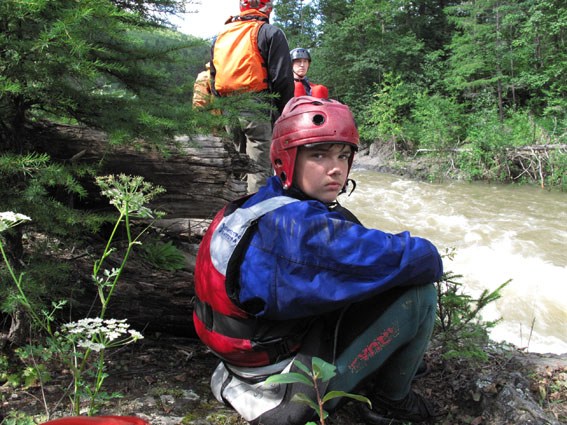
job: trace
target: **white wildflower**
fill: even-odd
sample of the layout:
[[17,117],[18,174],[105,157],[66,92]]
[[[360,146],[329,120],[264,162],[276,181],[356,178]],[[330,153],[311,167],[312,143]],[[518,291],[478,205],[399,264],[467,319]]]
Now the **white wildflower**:
[[77,346],[95,351],[99,351],[105,348],[117,347],[121,345],[124,345],[144,338],[139,332],[129,329],[129,324],[126,323],[126,319],[108,319],[104,320],[100,318],[85,318],[75,322],[71,322],[63,325],[61,329],[69,335],[73,335],[73,340],[76,340]]
[[94,342],[87,340],[80,340],[77,344],[77,346],[82,348],[89,349],[92,351],[98,352],[103,350],[107,347],[103,344]]
[[139,332],[135,330],[130,330],[127,332],[129,332],[133,340],[136,341],[140,339],[143,339],[143,335]]
[[9,228],[14,227],[25,221],[31,221],[31,218],[23,214],[7,211],[9,212],[0,212],[0,232],[7,230]]
[[106,339],[109,341],[113,341],[121,337],[122,335],[122,333],[114,331],[110,331],[105,333]]

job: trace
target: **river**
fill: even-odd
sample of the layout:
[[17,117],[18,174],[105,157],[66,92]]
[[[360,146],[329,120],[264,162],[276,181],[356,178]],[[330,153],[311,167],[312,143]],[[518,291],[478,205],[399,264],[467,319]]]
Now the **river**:
[[445,270],[461,275],[465,292],[476,297],[485,289],[492,290],[511,278],[509,285],[501,291],[502,297],[481,311],[484,320],[502,319],[490,334],[494,341],[505,341],[531,352],[567,354],[567,194],[543,190],[538,187],[479,183],[452,182],[437,184],[415,181],[372,171],[355,170],[351,174],[358,186],[349,198],[344,194],[339,199],[342,205],[352,210],[365,225],[393,233],[408,230],[414,235],[430,239],[442,253],[447,248],[456,250],[455,259],[444,259]]

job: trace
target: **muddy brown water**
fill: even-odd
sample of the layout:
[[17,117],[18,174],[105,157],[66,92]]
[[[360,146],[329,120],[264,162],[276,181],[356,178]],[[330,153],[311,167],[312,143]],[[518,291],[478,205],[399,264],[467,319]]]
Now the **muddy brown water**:
[[501,323],[492,331],[491,338],[497,341],[506,341],[532,352],[567,354],[567,193],[543,190],[536,186],[525,186],[479,183],[453,182],[438,184],[419,182],[377,172],[358,170],[351,174],[358,184],[355,191],[349,198],[342,194],[340,202],[355,213],[365,225],[393,233],[408,230],[414,235],[424,237],[432,241],[442,251],[453,248],[457,251],[454,260],[444,260],[445,269],[461,275],[467,293],[476,296],[485,289],[492,290],[511,278],[511,282],[502,292],[502,298],[483,310],[483,318],[489,320],[501,318]]

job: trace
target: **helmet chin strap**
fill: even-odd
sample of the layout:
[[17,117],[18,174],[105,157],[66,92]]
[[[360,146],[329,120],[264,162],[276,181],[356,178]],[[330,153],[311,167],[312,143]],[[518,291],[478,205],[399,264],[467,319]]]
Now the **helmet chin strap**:
[[352,188],[348,194],[347,196],[349,196],[353,193],[356,188],[356,184],[357,185],[355,180],[348,178],[345,185],[342,189],[339,195],[347,192],[347,187],[350,185],[348,184],[352,184]]
[[[298,199],[303,200],[307,200],[314,199],[306,194],[293,182],[290,188],[286,189],[290,195]],[[353,188],[349,191],[347,196],[349,196],[353,193],[356,188],[356,180],[348,178],[345,185],[342,189],[337,196],[343,194],[347,192],[347,188],[351,183]],[[327,205],[331,206],[335,205],[337,202],[336,200]]]

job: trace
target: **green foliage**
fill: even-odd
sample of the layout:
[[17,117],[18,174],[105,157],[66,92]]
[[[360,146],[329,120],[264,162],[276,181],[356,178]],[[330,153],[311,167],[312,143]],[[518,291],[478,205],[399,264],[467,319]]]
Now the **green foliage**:
[[150,241],[146,241],[142,247],[142,252],[141,254],[150,264],[156,268],[171,271],[181,269],[185,266],[186,260],[182,252],[170,241],[164,243],[158,240],[152,240]]
[[506,164],[505,155],[505,151],[508,141],[506,134],[503,130],[504,127],[495,112],[487,110],[482,110],[471,117],[471,122],[466,139],[463,150],[458,159],[458,163],[462,169],[470,175],[473,180],[478,179],[497,180],[502,170],[500,167]]
[[6,416],[2,422],[3,425],[35,425],[37,424],[36,420],[32,417],[23,412],[15,411],[9,411]]
[[49,383],[51,380],[51,374],[47,366],[53,357],[53,350],[35,346],[28,345],[24,347],[16,349],[15,353],[22,362],[27,365],[18,372],[20,373],[12,374],[11,384],[14,386],[20,386],[26,389]]
[[502,120],[495,111],[479,108],[477,113],[472,114],[465,143],[456,158],[456,163],[463,172],[470,180],[492,180],[510,182],[538,182],[543,186],[552,186],[564,189],[565,154],[563,149],[544,151],[545,145],[554,145],[555,140],[553,136],[554,128],[546,128],[548,121],[544,119],[538,119],[525,110],[512,111]]
[[97,231],[106,219],[99,215],[79,211],[70,207],[73,199],[81,199],[87,194],[79,180],[94,173],[93,168],[70,165],[55,164],[51,161],[48,155],[35,153],[23,154],[0,153],[0,196],[3,200],[3,208],[20,212],[33,217],[38,230],[54,236],[75,238],[86,231]]
[[[192,60],[179,52],[201,47],[204,42],[155,27],[160,15],[182,9],[182,2],[175,0],[157,0],[135,4],[135,12],[129,2],[121,4],[110,0],[87,0],[79,2],[69,2],[64,0],[25,2],[14,0],[4,0],[0,5],[0,20],[2,27],[0,39],[0,51],[4,52],[0,64],[0,137],[13,150],[22,144],[21,136],[27,123],[39,119],[47,119],[73,123],[79,123],[105,130],[113,143],[131,142],[138,138],[157,143],[172,137],[176,133],[189,131],[185,118],[191,115],[189,79],[186,74],[187,66]],[[185,75],[183,81],[178,80],[179,75]]]
[[[324,425],[325,420],[328,416],[328,412],[324,410],[324,405],[330,400],[341,397],[347,397],[358,401],[367,403],[371,406],[370,400],[364,396],[348,393],[341,391],[331,391],[325,394],[321,394],[319,388],[319,382],[324,383],[330,381],[336,374],[336,366],[317,357],[312,357],[311,369],[298,360],[294,360],[293,364],[300,369],[302,373],[294,372],[284,373],[270,376],[265,383],[273,383],[284,384],[301,383],[315,390],[316,400],[312,400],[305,393],[298,393],[293,396],[292,401],[303,403],[311,407],[319,417],[321,425]],[[306,425],[315,424],[311,422]]]
[[413,103],[412,90],[410,86],[404,83],[399,75],[395,75],[391,73],[386,73],[383,82],[380,86],[376,85],[376,91],[371,102],[369,102],[364,114],[365,119],[360,128],[361,139],[373,141],[373,140],[390,141],[395,145],[396,141],[405,139],[404,128],[404,120],[410,110]]
[[[501,290],[509,284],[510,279],[492,291],[484,290],[476,299],[462,291],[463,284],[459,281],[463,275],[457,275],[451,272],[446,272],[440,281],[436,283],[438,295],[438,305],[435,335],[442,343],[445,358],[466,358],[476,361],[483,361],[487,360],[485,348],[489,340],[488,331],[497,324],[499,320],[491,321],[484,321],[480,313],[485,307],[499,299]],[[445,255],[451,259],[454,255],[454,251]]]
[[461,139],[462,141],[463,125],[466,121],[465,115],[463,114],[461,105],[449,98],[438,95],[439,94],[430,95],[426,93],[420,93],[417,97],[412,113],[411,131],[407,130],[415,144],[418,148],[445,150],[458,146]]
[[318,35],[318,28],[316,22],[318,15],[314,2],[307,3],[301,0],[279,0],[274,6],[274,16],[273,23],[282,29],[285,33],[289,43],[290,50],[297,47],[312,49],[317,45]]
[[[49,310],[49,300],[68,297],[68,294],[65,289],[65,285],[68,281],[71,270],[69,264],[65,264],[58,261],[51,260],[39,255],[32,255],[25,267],[25,273],[21,277],[21,283],[26,289],[26,303],[28,303],[30,308],[36,311],[44,311]],[[22,303],[21,294],[13,287],[9,285],[2,285],[0,288],[0,311],[10,315],[16,315]],[[10,281],[10,277],[7,269],[0,266],[0,277],[2,282]],[[42,244],[37,247],[40,252]]]
[[[314,48],[316,58],[312,65],[312,78],[329,86],[331,97],[347,103],[355,112],[363,141],[403,141],[406,148],[453,149],[469,150],[449,166],[462,166],[471,179],[488,179],[504,181],[517,181],[511,158],[504,153],[508,148],[525,145],[530,138],[534,141],[534,122],[547,132],[549,144],[564,143],[566,133],[565,62],[564,36],[567,22],[561,0],[529,1],[501,1],[449,2],[445,8],[435,0],[421,0],[413,3],[377,1],[320,0],[314,3],[316,30],[320,35]],[[542,180],[547,184],[562,184],[556,169],[542,171],[542,177],[523,172],[521,180]],[[298,11],[302,2],[289,0],[286,4]]]
[[558,187],[563,191],[567,191],[567,155],[555,152],[550,155],[549,162],[550,171],[547,175],[545,181],[546,185],[552,187]]
[[[37,308],[30,300],[27,282],[24,278],[25,273],[14,269],[0,238],[0,251],[8,278],[5,282],[12,282],[13,298],[25,312],[33,324],[44,332],[37,340],[44,341],[18,349],[17,353],[24,366],[19,374],[3,372],[5,379],[22,386],[43,385],[48,381],[50,368],[60,366],[71,371],[73,381],[70,387],[71,412],[76,415],[80,413],[83,400],[88,400],[87,411],[89,415],[96,413],[101,402],[120,395],[103,392],[102,386],[106,377],[105,351],[132,343],[143,337],[140,333],[130,329],[125,320],[105,319],[105,314],[130,254],[142,236],[149,228],[152,220],[162,216],[144,205],[163,192],[162,188],[156,187],[139,177],[120,175],[98,177],[97,182],[103,195],[108,197],[119,213],[112,231],[99,259],[94,262],[92,276],[100,303],[99,316],[59,325],[57,321],[57,313],[65,306],[65,301],[53,302],[50,310]],[[32,219],[22,214],[4,211],[0,216],[0,232],[6,232]],[[117,233],[123,226],[128,244],[121,254],[114,245]],[[132,234],[132,219],[151,220],[149,224],[136,235]],[[118,267],[104,268],[112,255],[112,265],[118,255]]]

